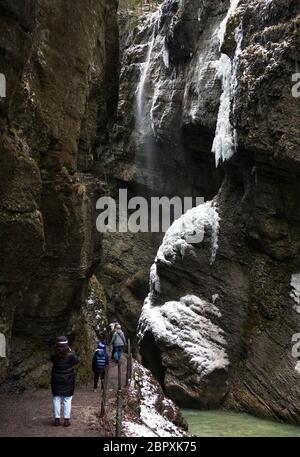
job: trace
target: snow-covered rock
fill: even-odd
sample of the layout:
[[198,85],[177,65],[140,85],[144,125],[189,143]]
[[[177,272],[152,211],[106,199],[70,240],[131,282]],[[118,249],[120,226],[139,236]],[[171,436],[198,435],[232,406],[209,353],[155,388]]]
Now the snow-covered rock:
[[129,390],[124,412],[123,425],[123,433],[125,436],[140,437],[180,437],[187,436],[187,426],[177,406],[169,399],[165,397],[161,388],[150,372],[136,361],[133,362],[133,375]]
[[175,221],[165,234],[163,241],[160,247],[159,247],[156,260],[170,264],[174,260],[177,253],[179,253],[183,258],[186,251],[193,249],[193,245],[203,241],[205,228],[208,225],[211,229],[211,262],[213,263],[216,256],[218,245],[219,217],[215,203],[210,201],[188,210],[185,214]]
[[140,321],[140,336],[150,330],[156,341],[167,347],[182,351],[182,357],[187,358],[194,369],[199,375],[200,379],[210,374],[217,369],[226,369],[229,363],[225,349],[226,343],[221,329],[210,320],[209,316],[216,316],[220,318],[221,314],[216,306],[203,300],[196,296],[190,295],[180,298],[180,301],[171,301],[166,303],[159,307],[151,305],[151,294],[146,299],[143,309]]
[[[150,271],[150,292],[144,303],[139,323],[138,338],[145,363],[149,365],[164,384],[168,393],[179,402],[186,403],[193,399],[197,404],[207,405],[216,404],[226,393],[226,379],[229,362],[226,350],[227,343],[223,330],[217,322],[222,322],[222,316],[216,304],[219,297],[218,290],[213,290],[209,299],[205,299],[196,288],[192,277],[198,273],[199,251],[203,253],[203,261],[209,269],[213,267],[218,247],[218,238],[220,223],[216,200],[202,204],[186,212],[182,217],[175,221],[166,233]],[[178,287],[169,289],[169,281],[178,285]],[[157,372],[157,365],[161,367],[161,373]],[[187,271],[188,281],[185,277]]]

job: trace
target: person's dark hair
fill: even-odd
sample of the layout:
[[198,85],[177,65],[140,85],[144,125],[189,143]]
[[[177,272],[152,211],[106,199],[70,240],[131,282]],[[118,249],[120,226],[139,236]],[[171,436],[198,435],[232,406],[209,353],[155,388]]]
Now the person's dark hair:
[[65,336],[62,336],[57,338],[55,352],[56,353],[58,357],[64,358],[70,351],[68,340]]
[[70,349],[68,345],[67,344],[65,345],[57,344],[55,350],[56,353],[58,357],[62,358],[66,357],[66,356],[70,351]]

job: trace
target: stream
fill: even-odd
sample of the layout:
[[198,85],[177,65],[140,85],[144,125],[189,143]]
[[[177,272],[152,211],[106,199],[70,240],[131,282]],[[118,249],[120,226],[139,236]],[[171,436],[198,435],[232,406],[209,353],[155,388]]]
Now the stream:
[[182,413],[188,423],[190,433],[199,437],[300,437],[300,426],[296,426],[274,422],[270,420],[262,419],[246,414],[218,410],[214,411],[201,411],[197,410],[183,409]]

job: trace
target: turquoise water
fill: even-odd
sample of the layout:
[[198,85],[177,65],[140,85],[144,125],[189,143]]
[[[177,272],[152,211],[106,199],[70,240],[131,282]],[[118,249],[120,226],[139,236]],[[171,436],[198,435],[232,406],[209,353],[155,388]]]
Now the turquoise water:
[[300,437],[300,426],[288,425],[257,418],[250,415],[224,411],[203,411],[183,409],[182,413],[189,425],[189,431],[194,435],[201,437]]

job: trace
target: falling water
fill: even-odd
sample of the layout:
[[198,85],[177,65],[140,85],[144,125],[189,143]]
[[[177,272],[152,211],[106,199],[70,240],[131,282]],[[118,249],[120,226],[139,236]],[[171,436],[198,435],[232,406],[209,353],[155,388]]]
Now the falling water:
[[[228,160],[234,155],[236,147],[236,132],[232,125],[230,120],[231,102],[234,98],[237,88],[237,73],[243,37],[242,28],[240,25],[235,31],[236,49],[233,61],[225,54],[221,52],[221,56],[217,64],[217,69],[218,75],[222,82],[222,93],[220,99],[220,103],[217,121],[215,136],[213,143],[212,150],[215,156],[216,167],[222,161]],[[229,18],[234,12],[238,5],[239,0],[231,0],[230,7],[226,16],[220,26],[218,34],[221,49],[225,36],[227,23]]]
[[162,4],[156,11],[147,17],[143,25],[143,32],[147,41],[145,45],[147,49],[145,60],[140,66],[140,74],[135,95],[135,125],[138,135],[137,139],[135,161],[139,175],[138,180],[149,189],[155,188],[155,182],[162,182],[160,175],[160,171],[157,165],[158,147],[156,141],[156,136],[154,115],[154,111],[156,107],[157,98],[160,92],[162,82],[165,81],[165,77],[160,76],[169,65],[169,58],[164,36],[160,31],[160,23],[162,15]]
[[150,40],[148,44],[148,48],[145,62],[142,67],[142,71],[140,77],[136,92],[136,118],[137,124],[141,134],[145,134],[145,85],[149,71],[153,49],[155,44],[156,36],[162,12],[160,8],[150,16],[146,23],[146,27],[152,30]]

